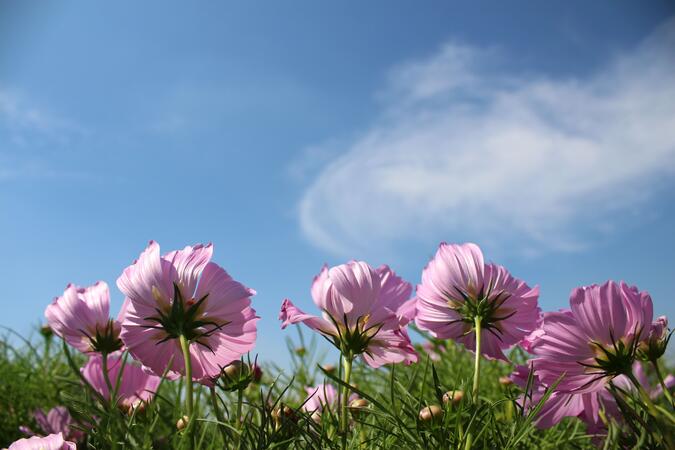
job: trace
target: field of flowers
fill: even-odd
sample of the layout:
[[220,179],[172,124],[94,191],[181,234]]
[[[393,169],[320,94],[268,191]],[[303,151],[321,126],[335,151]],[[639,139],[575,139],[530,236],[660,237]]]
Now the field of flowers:
[[[25,340],[8,329],[0,344],[0,449],[253,449],[274,448],[329,449],[526,448],[675,448],[675,414],[671,388],[675,380],[664,357],[670,336],[666,316],[655,317],[649,293],[615,280],[572,290],[568,309],[543,313],[538,306],[539,290],[512,276],[503,266],[486,262],[478,245],[442,243],[421,274],[421,282],[415,289],[386,266],[375,268],[360,260],[321,270],[309,288],[316,310],[304,313],[288,299],[282,301],[279,318],[282,329],[297,324],[287,339],[293,369],[287,371],[263,362],[266,356],[253,354],[257,333],[254,291],[235,280],[213,260],[213,246],[198,245],[162,254],[159,245],[152,241],[133,264],[122,271],[116,285],[126,298],[116,318],[110,318],[108,285],[103,281],[84,288],[70,284],[45,310],[46,323],[37,339]],[[333,362],[317,351],[318,340],[325,339],[339,351],[340,358]]]

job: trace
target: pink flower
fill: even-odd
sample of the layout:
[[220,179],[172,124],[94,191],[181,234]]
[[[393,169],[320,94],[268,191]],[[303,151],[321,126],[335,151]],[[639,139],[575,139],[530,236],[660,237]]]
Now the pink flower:
[[643,339],[647,338],[652,318],[652,302],[649,295],[625,284],[609,281],[601,286],[595,285],[574,289],[570,297],[571,310],[548,313],[543,317],[542,332],[531,344],[531,352],[538,357],[535,361],[539,378],[549,386],[564,374],[557,389],[568,392],[589,392],[600,389],[605,385],[608,379],[629,373],[635,360],[638,346]]
[[379,297],[381,303],[392,311],[395,312],[402,326],[404,326],[414,319],[416,311],[416,301],[411,299],[412,285],[396,275],[394,271],[387,265],[383,265],[374,270],[380,278],[380,290]]
[[[599,411],[604,409],[608,417],[620,417],[619,411],[615,401],[610,392],[606,388],[595,391],[581,394],[567,393],[555,390],[548,398],[539,412],[535,424],[539,428],[546,429],[554,426],[566,417],[577,417],[596,430],[602,427]],[[527,413],[537,405],[545,394],[547,387],[535,373],[528,398],[522,396],[518,401],[524,408],[524,413]],[[519,365],[511,376],[513,382],[524,390],[527,386],[529,368]]]
[[[128,360],[124,366],[117,394],[118,405],[126,410],[151,401],[161,381],[160,377],[147,373],[137,363]],[[93,355],[81,370],[82,374],[89,384],[107,400],[110,400],[111,394],[103,374],[102,355]],[[121,352],[116,352],[108,356],[108,378],[114,388],[122,366]]]
[[119,349],[122,345],[119,337],[120,325],[118,320],[111,320],[109,316],[109,292],[108,285],[102,280],[92,286],[84,288],[69,284],[61,297],[55,298],[45,311],[45,315],[52,330],[69,344],[82,352],[93,352],[100,351],[109,353]]
[[486,357],[507,360],[502,350],[511,347],[536,328],[540,320],[540,310],[537,304],[539,290],[511,276],[504,267],[485,263],[480,248],[473,243],[459,245],[442,243],[435,256],[425,268],[422,274],[422,282],[417,289],[417,316],[415,320],[418,327],[439,339],[452,339],[463,344],[470,350],[475,350],[475,336],[474,325],[476,316],[481,318],[481,353]]
[[[607,418],[620,421],[623,417],[614,397],[608,389],[609,380],[599,389],[591,392],[579,393],[568,393],[555,390],[549,397],[538,414],[535,424],[540,428],[549,428],[556,425],[565,417],[577,417],[585,422],[589,428],[589,432],[596,434],[606,433],[606,427],[599,414],[602,409]],[[537,361],[534,361],[535,372],[530,390],[531,398],[525,399],[522,395],[518,402],[525,407],[524,413],[528,412],[537,405],[543,396],[547,387],[538,377]],[[640,383],[653,399],[661,395],[662,391],[660,387],[654,388],[650,385],[642,365],[637,361],[632,368],[633,373]],[[524,390],[527,386],[529,369],[524,366],[518,366],[510,378]],[[634,391],[635,387],[626,376],[622,375],[614,378],[611,382],[625,391]],[[671,377],[665,381],[668,388],[675,383],[675,377]]]
[[11,444],[8,450],[76,450],[76,443],[65,441],[61,432],[57,434],[52,434],[46,437],[35,437],[20,439]]
[[[339,398],[338,393],[334,386],[330,384],[319,384],[313,387],[306,387],[307,398],[302,406],[303,410],[311,414],[317,412],[321,413],[325,409],[329,409],[334,407],[337,405]],[[353,392],[349,397],[350,402],[359,397]]]
[[314,387],[306,387],[305,390],[307,394],[307,398],[302,407],[303,410],[311,414],[317,411],[321,412],[325,408],[329,408],[336,404],[338,396],[335,388],[329,384],[319,384]]
[[422,344],[422,347],[426,352],[429,357],[433,361],[441,361],[441,354],[446,352],[446,348],[444,346],[427,341]]
[[[282,327],[301,322],[323,335],[344,354],[361,355],[365,362],[372,367],[378,367],[384,364],[417,361],[417,356],[406,332],[402,325],[405,320],[397,316],[397,310],[405,293],[400,281],[387,267],[378,273],[365,262],[353,261],[330,269],[324,267],[312,284],[311,293],[314,302],[323,312],[323,317],[312,316],[301,311],[288,299],[284,300],[279,317],[282,322]],[[391,277],[385,287],[392,288],[382,290],[382,276]]]
[[160,256],[160,249],[157,243],[151,242],[135,263],[125,269],[117,281],[118,286],[129,300],[122,326],[121,338],[133,356],[156,374],[160,374],[168,367],[175,373],[185,374],[184,362],[178,339],[182,334],[191,342],[190,349],[193,379],[198,381],[217,377],[223,367],[240,358],[254,347],[256,338],[256,322],[258,318],[251,306],[250,297],[256,293],[230,277],[225,270],[211,261],[213,245],[197,245]]
[[68,439],[74,441],[78,441],[83,437],[83,433],[79,430],[73,428],[74,421],[66,407],[62,406],[53,407],[46,415],[43,410],[39,409],[34,412],[34,418],[40,430],[37,433],[27,427],[20,427],[21,431],[30,436],[37,435],[43,436],[52,434],[61,433]]

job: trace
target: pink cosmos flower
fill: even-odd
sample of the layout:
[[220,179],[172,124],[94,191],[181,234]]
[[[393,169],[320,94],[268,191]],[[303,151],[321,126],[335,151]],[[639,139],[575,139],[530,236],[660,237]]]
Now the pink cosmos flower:
[[121,348],[119,321],[110,319],[109,314],[109,292],[108,285],[101,280],[92,286],[84,288],[69,284],[61,297],[55,298],[45,311],[45,315],[52,330],[69,344],[82,352],[90,352],[101,351],[109,353]]
[[422,347],[425,351],[431,360],[436,362],[441,360],[441,354],[446,352],[446,348],[444,346],[436,344],[429,341],[427,341],[422,344]]
[[[289,325],[301,322],[323,335],[344,354],[360,355],[366,363],[372,367],[379,367],[384,364],[417,361],[417,356],[408,336],[402,326],[406,319],[396,315],[406,290],[399,278],[387,268],[377,272],[364,262],[353,261],[330,269],[325,266],[314,280],[311,289],[311,293],[314,303],[323,311],[323,316],[319,317],[307,314],[299,309],[288,299],[284,300],[279,317],[282,322],[282,329]],[[384,277],[385,289],[381,289]]]
[[512,277],[504,267],[485,263],[480,248],[472,243],[459,245],[442,243],[435,256],[427,265],[422,274],[422,282],[417,289],[417,315],[415,320],[418,327],[439,339],[452,339],[463,344],[470,350],[475,350],[475,317],[481,317],[481,352],[485,357],[507,360],[502,350],[511,347],[535,329],[540,321],[540,310],[537,304],[539,292],[538,287],[531,288],[524,282]]
[[314,387],[306,387],[305,390],[307,394],[307,398],[302,407],[303,410],[311,414],[317,411],[321,412],[325,408],[330,408],[336,404],[338,396],[336,389],[330,384],[319,384]]
[[20,439],[11,444],[8,450],[76,450],[76,444],[72,442],[64,440],[62,433],[52,434],[46,437],[40,437],[36,436],[29,438]]
[[[302,407],[303,410],[311,414],[317,412],[321,413],[325,409],[333,408],[337,405],[339,398],[338,393],[334,386],[330,384],[319,384],[313,387],[306,387],[305,390],[307,394],[307,397]],[[349,397],[350,402],[359,397],[353,392]]]
[[37,435],[42,436],[53,434],[62,433],[67,440],[78,441],[83,437],[83,433],[79,430],[73,428],[74,421],[67,408],[63,406],[53,407],[46,415],[43,410],[39,409],[34,412],[34,419],[40,429],[36,432],[25,426],[19,428],[25,434],[29,436]]
[[[538,414],[535,424],[538,428],[544,429],[553,427],[566,417],[577,417],[583,421],[590,427],[596,430],[603,428],[599,413],[602,408],[605,412],[607,417],[616,418],[620,416],[615,400],[607,389],[603,388],[596,391],[581,394],[567,393],[555,390],[549,397]],[[531,397],[521,397],[518,401],[523,408],[526,414],[539,403],[546,391],[547,386],[543,384],[535,373],[531,387]],[[518,366],[510,378],[524,390],[527,386],[529,370],[526,366]]]
[[[160,377],[148,373],[133,361],[127,361],[124,367],[117,394],[118,405],[126,410],[151,401],[161,381]],[[108,387],[103,374],[102,355],[93,355],[80,371],[89,384],[107,400],[110,400],[111,393]],[[108,375],[110,382],[114,386],[119,375],[122,364],[121,352],[116,352],[108,356]]]
[[579,393],[595,391],[603,387],[608,379],[630,373],[640,342],[648,337],[652,316],[652,302],[649,295],[625,284],[609,281],[601,286],[595,285],[573,289],[570,300],[571,309],[545,314],[540,335],[534,338],[530,349],[537,357],[535,361],[538,375],[543,383],[550,385],[563,375],[557,390]]
[[[581,393],[568,393],[555,390],[547,400],[538,414],[535,424],[540,428],[549,428],[556,425],[565,417],[577,417],[586,423],[591,433],[596,434],[602,434],[606,432],[606,427],[600,416],[600,410],[604,410],[605,417],[616,420],[621,421],[623,417],[614,397],[607,388],[608,382],[596,391]],[[531,398],[520,397],[519,402],[524,407],[526,413],[537,405],[546,391],[546,385],[542,383],[537,374],[536,363],[535,370],[531,387]],[[643,367],[639,362],[634,362],[632,369],[634,375],[651,398],[655,399],[663,394],[661,387],[651,387]],[[527,386],[529,370],[526,366],[518,366],[510,378],[524,390]],[[624,390],[630,392],[635,391],[635,387],[626,376],[622,375],[613,379],[612,383]],[[670,375],[665,381],[665,385],[669,388],[675,385],[675,377]]]
[[161,374],[168,366],[174,375],[186,373],[178,337],[183,334],[191,343],[190,350],[193,379],[199,381],[218,376],[222,368],[251,350],[255,346],[257,317],[251,306],[250,297],[256,293],[230,277],[224,269],[211,261],[213,250],[212,245],[197,245],[160,256],[160,246],[155,242],[151,242],[135,263],[125,269],[117,281],[118,286],[129,300],[122,326],[121,339],[134,357],[157,374]]
[[381,303],[396,314],[402,327],[406,325],[414,319],[416,311],[416,301],[411,299],[412,285],[398,276],[388,265],[383,265],[374,270],[380,278],[380,291],[379,296]]

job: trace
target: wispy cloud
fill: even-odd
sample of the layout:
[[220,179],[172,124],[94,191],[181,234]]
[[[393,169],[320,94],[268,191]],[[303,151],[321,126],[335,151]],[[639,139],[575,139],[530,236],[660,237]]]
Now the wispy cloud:
[[0,86],[0,182],[28,179],[90,178],[88,175],[72,171],[55,169],[49,161],[58,158],[59,153],[89,133],[85,128],[73,121],[51,113],[48,109],[37,105],[19,91]]
[[50,141],[64,144],[69,142],[73,137],[86,134],[86,130],[81,126],[73,121],[53,114],[45,108],[37,106],[18,91],[0,87],[0,131],[11,144],[20,146],[38,142]]
[[588,78],[561,79],[533,75],[523,76],[496,70],[499,52],[449,42],[430,58],[401,65],[391,72],[386,88],[379,94],[383,102],[381,117],[331,161],[321,167],[299,203],[299,218],[303,233],[318,247],[342,255],[391,245],[425,235],[442,233],[448,239],[473,239],[483,242],[518,241],[524,248],[574,250],[588,245],[588,232],[603,233],[614,228],[616,214],[634,211],[675,175],[675,21],[668,22],[637,47],[620,55]]

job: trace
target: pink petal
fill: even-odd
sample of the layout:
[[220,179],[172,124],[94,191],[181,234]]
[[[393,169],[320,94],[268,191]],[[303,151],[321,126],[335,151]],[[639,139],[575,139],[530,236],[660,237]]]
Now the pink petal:
[[320,317],[307,314],[302,311],[293,304],[290,299],[285,299],[282,304],[279,318],[282,322],[282,329],[286,328],[289,324],[303,323],[312,329],[327,335],[338,335],[334,325],[330,322]]
[[204,245],[198,244],[193,247],[187,246],[182,250],[173,251],[163,257],[164,260],[170,262],[176,272],[176,280],[181,289],[184,299],[189,300],[194,296],[200,298],[195,292],[198,280],[206,265],[210,262],[213,252],[213,248],[211,244]]

